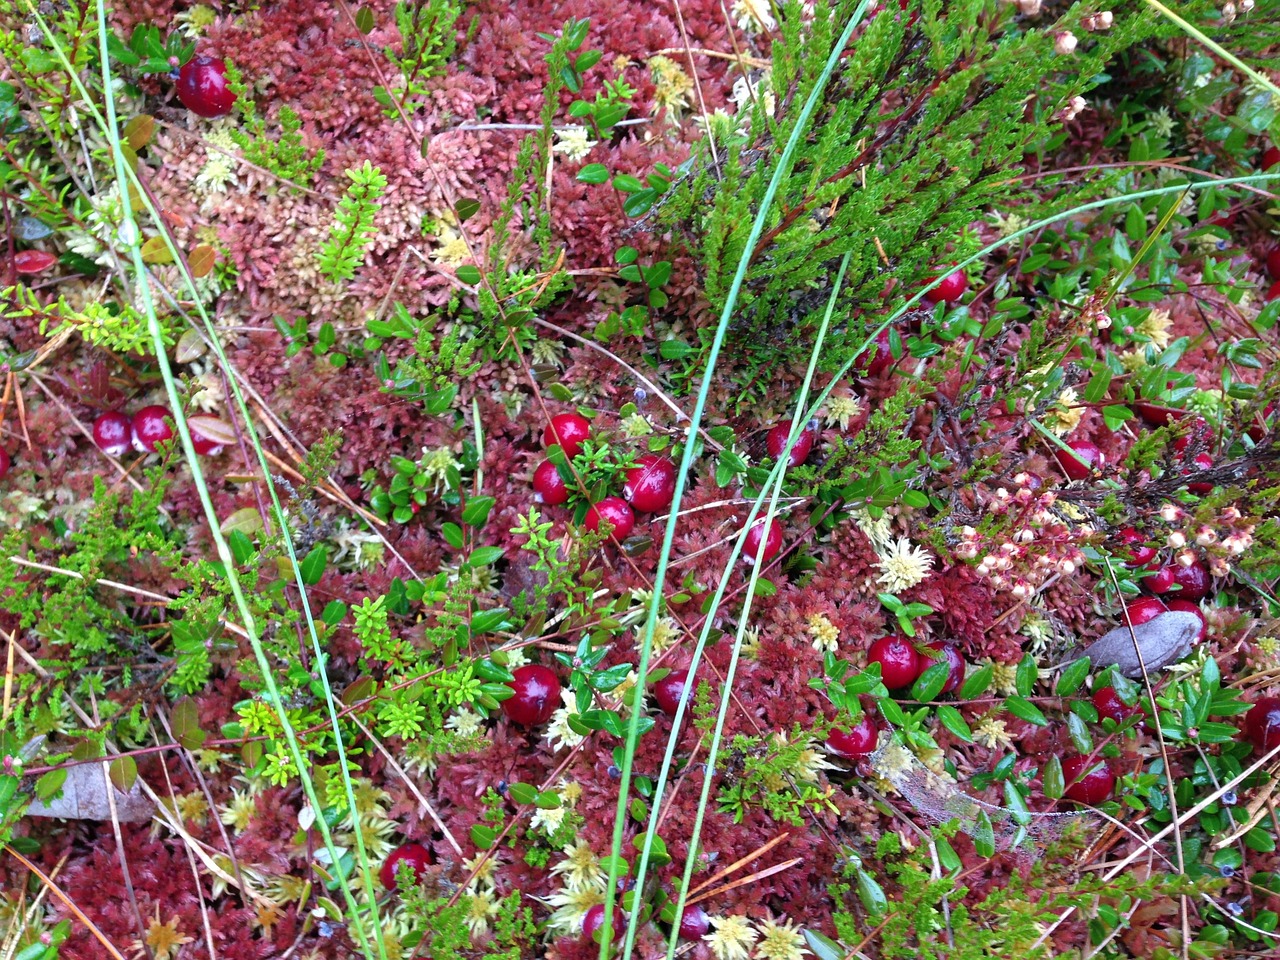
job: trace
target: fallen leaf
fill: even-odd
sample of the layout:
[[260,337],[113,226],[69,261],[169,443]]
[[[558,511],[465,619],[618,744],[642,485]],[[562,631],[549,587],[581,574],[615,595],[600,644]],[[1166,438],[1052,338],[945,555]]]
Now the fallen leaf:
[[1132,634],[1128,625],[1123,625],[1108,632],[1085,648],[1080,655],[1090,657],[1092,665],[1099,668],[1117,664],[1125,677],[1140,678],[1144,662],[1148,673],[1152,673],[1186,656],[1200,630],[1200,618],[1192,613],[1180,611],[1168,611],[1145,623],[1132,627]]
[[150,820],[154,812],[154,805],[143,793],[140,785],[135,779],[125,793],[112,786],[99,763],[84,763],[67,767],[61,795],[46,802],[35,799],[25,811],[29,816],[106,821],[112,818],[107,789],[113,790],[117,816],[120,822],[138,823]]

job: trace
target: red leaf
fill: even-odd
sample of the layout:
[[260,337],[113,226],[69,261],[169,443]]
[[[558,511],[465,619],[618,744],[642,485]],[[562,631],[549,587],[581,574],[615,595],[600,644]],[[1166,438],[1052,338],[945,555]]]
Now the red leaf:
[[46,252],[34,250],[23,250],[14,255],[12,262],[18,274],[30,275],[42,273],[53,267],[57,262],[57,258],[53,255]]

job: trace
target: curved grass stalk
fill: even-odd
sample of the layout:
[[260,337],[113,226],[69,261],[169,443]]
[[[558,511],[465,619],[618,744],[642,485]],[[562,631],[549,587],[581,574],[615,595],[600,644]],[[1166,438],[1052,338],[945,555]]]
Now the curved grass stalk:
[[[140,237],[128,189],[122,188],[120,240],[129,247],[137,287],[176,428],[220,559],[227,572],[227,580],[263,677],[268,699],[280,721],[283,734],[307,801],[318,811],[322,808],[295,732],[289,720],[235,568],[235,563],[221,531],[181,406],[141,252]],[[113,100],[104,1],[96,0],[96,28],[104,89],[104,119],[44,19],[31,0],[25,0],[29,11],[111,148],[118,183],[136,185],[143,202],[178,264],[221,363],[228,361],[198,296],[184,259],[133,170],[124,162]],[[359,907],[347,881],[338,867],[340,856],[324,816],[315,818],[349,911],[351,927],[365,957],[372,956]],[[267,485],[293,569],[317,663],[324,660],[283,508],[273,485]],[[357,826],[354,836],[380,960],[388,958],[362,835]],[[318,671],[334,733],[341,774],[350,810],[357,810],[333,697],[325,670]],[[265,478],[271,474],[236,378],[228,378]]]
[[1144,0],[1147,4],[1176,25],[1191,38],[1245,74],[1253,81],[1276,97],[1280,97],[1280,88],[1263,74],[1250,67],[1240,59],[1215,42],[1189,22],[1157,0]]

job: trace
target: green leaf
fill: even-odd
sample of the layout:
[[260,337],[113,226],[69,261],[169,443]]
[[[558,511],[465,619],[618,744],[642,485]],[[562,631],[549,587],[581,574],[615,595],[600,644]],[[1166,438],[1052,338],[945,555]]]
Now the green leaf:
[[1093,751],[1093,742],[1087,726],[1082,718],[1075,713],[1069,712],[1067,716],[1067,722],[1068,732],[1077,751],[1081,754],[1087,754]]
[[804,929],[803,934],[806,944],[817,960],[844,960],[850,953],[838,943],[820,932],[809,929]]
[[512,800],[519,805],[524,806],[533,805],[538,795],[537,789],[531,785],[521,782],[515,782],[508,785],[508,793]]
[[363,6],[357,12],[355,18],[356,24],[361,34],[366,35],[370,34],[376,26],[375,16],[372,10],[367,6]]
[[1086,656],[1072,663],[1064,669],[1056,684],[1055,691],[1058,696],[1066,697],[1074,694],[1088,674],[1090,667],[1090,658]]
[[1032,703],[1020,696],[1011,696],[1005,699],[1005,707],[1017,717],[1038,726],[1047,726],[1048,722],[1041,711]]
[[975,849],[979,856],[990,859],[995,853],[995,846],[994,831],[990,819],[985,811],[981,811],[978,816],[975,832],[973,838]]
[[1065,789],[1063,773],[1059,757],[1055,754],[1050,756],[1050,758],[1043,769],[1043,792],[1048,799],[1059,799],[1063,796]]
[[861,867],[856,867],[856,879],[858,895],[869,914],[873,917],[883,916],[887,910],[887,898],[882,888],[871,874]]
[[1035,659],[1028,652],[1022,659],[1016,668],[1015,683],[1018,694],[1024,697],[1030,696],[1033,692],[1038,673]]
[[328,561],[327,552],[323,546],[316,546],[304,558],[300,566],[300,572],[303,583],[309,586],[317,584],[323,576]]
[[462,549],[464,545],[464,541],[462,529],[457,523],[447,522],[442,525],[441,533],[446,542],[455,549]]
[[980,696],[988,690],[993,679],[994,669],[993,664],[988,663],[966,678],[960,690],[960,700],[970,700]]
[[491,565],[503,557],[504,553],[502,548],[494,546],[487,546],[478,548],[472,552],[468,559],[468,563],[476,567],[483,567]]
[[509,611],[505,608],[498,608],[477,612],[473,617],[471,623],[471,634],[475,636],[503,629],[510,626],[507,620]]
[[473,198],[462,198],[457,201],[455,208],[457,218],[460,223],[464,223],[478,213],[481,208],[480,202]]
[[972,735],[969,727],[960,713],[955,707],[946,704],[938,706],[938,718],[941,723],[956,736],[968,744],[973,742]]
[[460,282],[473,286],[478,285],[481,280],[481,274],[479,270],[476,266],[469,264],[465,264],[458,267],[455,274]]
[[236,564],[241,565],[247,564],[253,556],[255,551],[252,541],[241,530],[235,529],[230,532],[226,538],[229,549]]
[[562,804],[562,798],[555,790],[549,790],[538,793],[533,801],[534,805],[540,809],[558,809]]
[[635,193],[645,188],[642,182],[633,176],[625,174],[619,174],[613,178],[613,187],[621,192],[630,194]]
[[597,185],[606,183],[609,178],[609,173],[608,169],[604,164],[598,163],[584,165],[578,172],[576,178],[580,182]]
[[491,496],[482,496],[470,499],[464,508],[462,516],[463,523],[477,529],[484,526],[495,503],[495,498]]
[[170,717],[170,726],[179,743],[185,748],[193,751],[200,748],[207,738],[207,733],[200,728],[198,706],[191,697],[184,697],[174,704]]
[[479,850],[486,850],[491,849],[497,837],[498,833],[494,828],[486,824],[474,824],[470,831],[470,836],[473,843]]
[[946,683],[950,673],[950,665],[944,661],[928,667],[916,680],[911,689],[911,697],[919,702],[928,702],[934,700],[939,694]]

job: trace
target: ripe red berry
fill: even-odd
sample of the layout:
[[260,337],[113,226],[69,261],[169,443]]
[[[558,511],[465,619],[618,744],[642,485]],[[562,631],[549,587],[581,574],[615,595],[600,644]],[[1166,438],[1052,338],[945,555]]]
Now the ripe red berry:
[[538,502],[548,505],[556,505],[564,503],[569,498],[569,491],[566,483],[559,473],[555,465],[550,460],[542,462],[534,471],[532,485],[535,492],[535,498]]
[[143,407],[134,414],[131,423],[131,441],[135,451],[149,453],[154,452],[158,443],[172,439],[174,434],[166,419],[171,415],[166,407],[156,405]]
[[[1214,465],[1212,457],[1207,453],[1202,452],[1194,457],[1193,461],[1197,470],[1206,470],[1211,469]],[[1188,483],[1188,490],[1193,493],[1200,495],[1208,494],[1215,488],[1211,482],[1198,482]]]
[[662,710],[670,716],[675,716],[679,706],[680,701],[686,698],[688,691],[688,670],[675,670],[654,684],[655,699]]
[[6,449],[0,446],[0,479],[4,479],[11,467],[11,458]]
[[536,664],[526,664],[513,671],[514,679],[506,684],[516,692],[513,696],[501,701],[503,711],[512,722],[525,726],[535,726],[547,722],[559,707],[561,687],[558,677],[550,668]]
[[202,55],[193,58],[180,69],[177,84],[177,95],[185,107],[200,116],[207,118],[221,117],[230,113],[236,98],[227,83],[225,62],[220,58]]
[[681,916],[679,927],[679,937],[686,940],[699,940],[706,935],[710,928],[710,919],[701,905],[696,905],[685,906]]
[[913,683],[919,674],[921,658],[912,644],[903,638],[894,636],[885,636],[874,642],[868,652],[868,663],[880,663],[882,682],[890,689],[905,687]]
[[1141,597],[1129,602],[1126,606],[1128,620],[1134,627],[1146,623],[1167,612],[1168,608],[1164,602],[1154,597]]
[[674,495],[676,483],[676,465],[668,458],[655,454],[645,454],[637,458],[635,466],[627,471],[623,488],[623,496],[631,505],[633,509],[648,512],[658,512],[670,506]]
[[879,333],[867,351],[860,355],[861,363],[865,364],[866,377],[878,377],[893,361],[889,330],[886,328]]
[[106,454],[113,457],[120,457],[130,448],[132,427],[129,417],[117,411],[112,411],[100,415],[93,423],[93,435],[96,445]]
[[1263,151],[1261,162],[1262,169],[1266,171],[1280,163],[1280,147],[1272,146]]
[[1062,769],[1065,786],[1064,797],[1080,803],[1095,805],[1104,801],[1110,797],[1114,789],[1116,778],[1104,759],[1096,757],[1091,760],[1079,755],[1073,755],[1062,760]]
[[1095,469],[1101,469],[1104,463],[1104,457],[1100,449],[1092,442],[1085,440],[1076,440],[1068,444],[1073,454],[1060,449],[1055,449],[1055,457],[1066,476],[1072,480],[1083,480],[1089,478]]
[[783,541],[781,527],[776,521],[769,523],[767,536],[765,530],[765,521],[761,518],[750,529],[745,538],[742,556],[743,561],[749,565],[754,564],[763,539],[764,542],[763,552],[760,558],[762,565],[766,564],[780,551]]
[[935,304],[944,301],[949,304],[958,301],[968,287],[968,279],[962,270],[957,269],[945,277],[937,286],[925,293],[924,298]]
[[611,496],[604,498],[589,508],[584,520],[584,527],[591,532],[599,532],[602,520],[612,526],[611,539],[618,544],[632,533],[635,521],[634,511],[621,497]]
[[1174,440],[1173,447],[1176,452],[1183,453],[1194,439],[1205,444],[1213,444],[1216,438],[1212,429],[1203,417],[1197,416],[1193,421],[1187,433]]
[[1196,642],[1201,642],[1207,637],[1207,619],[1197,603],[1176,595],[1167,602],[1168,610],[1191,613],[1197,616],[1200,622],[1199,632],[1196,638]]
[[43,251],[31,250],[24,250],[15,254],[11,261],[16,273],[20,275],[33,275],[42,273],[53,267],[57,262],[57,258],[52,254]]
[[543,437],[543,444],[545,448],[558,443],[567,457],[572,458],[580,452],[584,441],[590,436],[590,422],[580,414],[574,413],[556,415],[544,430]]
[[1257,700],[1245,716],[1245,734],[1259,752],[1266,752],[1280,744],[1280,698],[1272,697],[1264,697]]
[[[772,428],[766,436],[766,447],[768,454],[776,460],[781,456],[789,438],[792,424],[788,423],[784,424],[780,423]],[[788,465],[794,467],[805,462],[812,448],[815,436],[814,432],[807,427],[801,431],[792,448],[788,460]]]
[[1123,555],[1127,554],[1130,558],[1125,564],[1130,567],[1139,567],[1144,566],[1156,557],[1158,552],[1156,548],[1144,544],[1142,535],[1133,527],[1127,527],[1118,532],[1117,537],[1125,546],[1116,552]]
[[1200,601],[1208,594],[1211,583],[1211,578],[1208,570],[1198,558],[1189,566],[1184,566],[1178,563],[1171,564],[1174,583],[1181,588],[1178,592],[1178,598],[1189,601]]
[[1280,298],[1280,280],[1277,280],[1268,290],[1266,296],[1266,300],[1270,302]]
[[964,678],[965,670],[965,661],[955,646],[947,643],[935,643],[929,645],[928,649],[934,652],[934,656],[928,658],[922,657],[919,670],[921,674],[936,663],[945,660],[950,667],[947,679],[940,693],[950,693],[957,689]]
[[1142,585],[1153,593],[1160,594],[1166,593],[1173,589],[1175,580],[1174,575],[1174,565],[1165,565],[1157,568],[1143,579]]
[[1110,718],[1118,724],[1141,712],[1137,705],[1129,706],[1122,701],[1113,687],[1107,686],[1094,690],[1091,699],[1100,716],[1104,718]]
[[1280,280],[1280,245],[1270,251],[1267,255],[1265,261],[1267,270],[1273,280]]
[[400,862],[406,862],[412,869],[416,880],[420,880],[425,871],[434,861],[430,851],[419,843],[413,842],[400,846],[391,853],[380,868],[379,877],[384,887],[391,891],[397,889],[396,875]]
[[879,730],[869,716],[864,715],[862,721],[847,732],[834,728],[829,732],[826,742],[827,748],[838,756],[851,759],[868,755],[876,749]]
[[[583,920],[583,937],[587,940],[592,940],[594,936],[604,925],[605,913],[604,904],[596,904],[588,909]],[[615,939],[623,932],[625,922],[621,910],[615,905],[613,912],[613,918],[611,928],[611,933]]]
[[188,419],[188,425],[191,435],[193,448],[198,455],[205,456],[216,456],[222,453],[224,449],[223,443],[213,438],[220,432],[219,426],[220,422],[217,417],[202,415],[194,415]]

